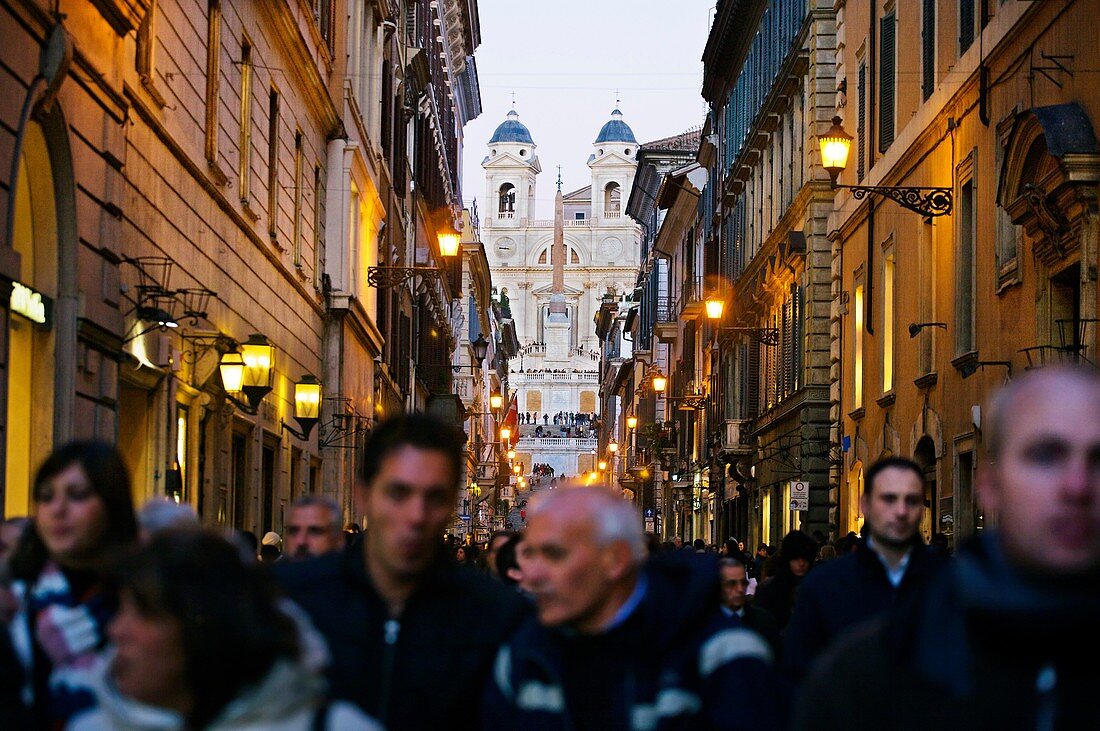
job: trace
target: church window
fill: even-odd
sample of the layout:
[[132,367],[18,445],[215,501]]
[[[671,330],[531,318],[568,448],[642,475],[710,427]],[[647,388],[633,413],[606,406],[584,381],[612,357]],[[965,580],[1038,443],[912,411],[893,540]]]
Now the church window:
[[631,148],[626,148],[625,153],[628,156],[632,155],[631,154]]
[[580,259],[578,254],[575,249],[570,249],[570,264],[581,264]]
[[499,213],[513,213],[515,208],[515,188],[513,184],[509,183],[504,183],[499,190]]
[[526,150],[524,149],[520,149],[520,156],[525,156],[526,154]]
[[604,154],[604,150],[603,149],[599,149],[598,152],[598,154],[602,156]]
[[539,257],[538,262],[540,264],[544,264],[548,263],[548,249],[543,250]]
[[621,186],[616,182],[609,182],[604,189],[604,208],[606,213],[611,214],[611,213],[618,214],[620,210],[621,196]]

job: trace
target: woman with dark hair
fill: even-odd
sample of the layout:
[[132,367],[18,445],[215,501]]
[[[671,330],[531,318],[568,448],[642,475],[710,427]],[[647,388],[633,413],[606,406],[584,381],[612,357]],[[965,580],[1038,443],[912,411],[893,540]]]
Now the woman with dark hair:
[[116,597],[108,590],[105,579],[118,555],[137,541],[137,525],[132,504],[129,474],[118,451],[112,445],[96,442],[73,442],[54,451],[39,468],[33,484],[34,520],[10,558],[11,588],[18,609],[9,624],[11,643],[23,672],[22,696],[33,728],[61,728],[70,717],[95,705],[91,683],[98,666],[102,664],[107,625],[117,608]]
[[789,621],[795,598],[799,585],[812,566],[818,550],[817,543],[807,534],[799,530],[792,530],[783,538],[777,557],[775,574],[763,580],[757,587],[754,602],[756,606],[769,612],[775,619],[782,631]]
[[349,703],[324,703],[322,667],[327,655],[316,633],[300,624],[286,604],[279,604],[270,576],[258,566],[246,564],[237,549],[222,537],[204,531],[166,531],[155,536],[147,546],[121,565],[117,573],[120,608],[109,629],[115,652],[109,668],[98,681],[99,708],[76,719],[69,727],[74,731],[215,729],[289,731],[321,729],[375,730],[378,726]]

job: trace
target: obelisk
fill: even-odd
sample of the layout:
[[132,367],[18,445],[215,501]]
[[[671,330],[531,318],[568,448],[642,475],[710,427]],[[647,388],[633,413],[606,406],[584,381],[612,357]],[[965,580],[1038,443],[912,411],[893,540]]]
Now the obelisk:
[[552,284],[549,315],[546,324],[547,342],[546,361],[557,362],[563,363],[569,361],[570,324],[566,309],[564,291],[564,269],[566,257],[566,249],[564,241],[564,202],[561,188],[560,165],[555,202],[554,237],[551,252],[552,274]]

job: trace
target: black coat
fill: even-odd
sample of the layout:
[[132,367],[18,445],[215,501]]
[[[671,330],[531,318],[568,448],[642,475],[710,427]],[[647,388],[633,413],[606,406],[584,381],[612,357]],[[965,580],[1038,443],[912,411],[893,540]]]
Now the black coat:
[[745,605],[742,617],[726,615],[724,611],[720,613],[724,621],[732,626],[742,626],[754,630],[763,637],[771,648],[777,664],[780,656],[781,644],[780,629],[775,619],[770,613],[750,602]]
[[1090,637],[1096,637],[1096,621],[1100,613],[1100,577],[1069,582],[1039,584],[1018,574],[1004,558],[994,536],[988,530],[981,540],[961,550],[955,560],[933,578],[923,592],[905,597],[889,612],[854,629],[823,655],[807,678],[796,707],[794,727],[797,731],[971,729],[1049,729],[1056,731],[1100,728],[1100,707],[1094,695],[1100,684],[1100,669]]
[[420,587],[412,594],[399,618],[393,619],[368,577],[361,541],[342,552],[299,563],[281,562],[274,566],[275,575],[290,597],[305,610],[328,643],[332,659],[328,674],[331,698],[352,701],[391,729],[479,728],[479,703],[496,649],[526,614],[522,598],[515,592],[476,571],[441,560],[428,571]]
[[817,566],[809,572],[801,584],[784,637],[783,668],[795,680],[802,678],[816,657],[844,631],[889,609],[899,598],[922,592],[945,561],[922,543],[914,543],[909,563],[898,589],[893,587],[879,558],[862,539],[856,551]]

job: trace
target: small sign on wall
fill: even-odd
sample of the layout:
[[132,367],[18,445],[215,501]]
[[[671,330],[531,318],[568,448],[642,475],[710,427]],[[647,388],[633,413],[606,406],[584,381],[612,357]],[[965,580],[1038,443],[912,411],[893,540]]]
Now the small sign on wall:
[[805,511],[809,509],[810,484],[806,481],[790,481],[790,498],[791,496],[790,509],[793,511]]

